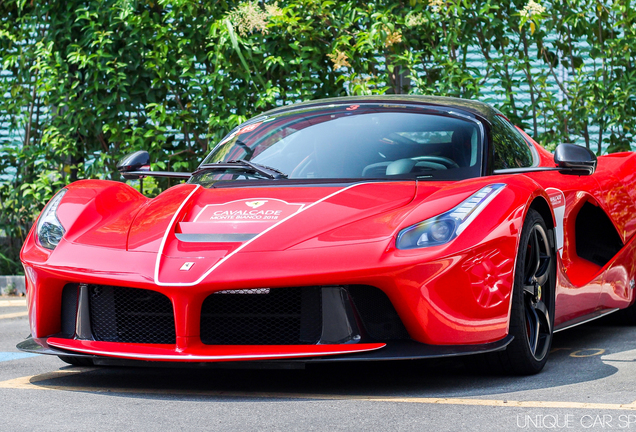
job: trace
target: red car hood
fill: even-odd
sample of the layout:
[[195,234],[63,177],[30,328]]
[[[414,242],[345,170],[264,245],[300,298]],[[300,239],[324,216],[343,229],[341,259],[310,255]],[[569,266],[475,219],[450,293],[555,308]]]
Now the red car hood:
[[188,184],[171,188],[144,206],[134,218],[128,235],[127,250],[158,253],[155,280],[162,283],[194,283],[234,253],[282,250],[294,247],[314,247],[332,245],[336,242],[368,242],[391,236],[395,227],[387,219],[387,214],[411,202],[416,192],[416,183],[409,182],[365,183],[341,186],[303,186],[248,188],[206,188]]

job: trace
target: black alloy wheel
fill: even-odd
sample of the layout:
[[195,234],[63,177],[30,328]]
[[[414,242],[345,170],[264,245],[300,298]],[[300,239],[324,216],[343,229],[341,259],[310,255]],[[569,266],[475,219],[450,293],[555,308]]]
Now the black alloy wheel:
[[551,315],[546,304],[548,284],[552,267],[553,255],[544,226],[537,223],[531,229],[526,248],[526,253],[524,267],[524,280],[523,284],[525,317],[527,340],[532,355],[538,362],[547,355],[552,335],[552,324]]
[[529,209],[522,230],[517,257],[512,296],[512,305],[509,332],[514,338],[505,351],[489,354],[486,359],[490,370],[509,374],[524,375],[536,374],[542,370],[547,361],[553,337],[556,270],[556,258],[553,246],[550,241],[551,232],[547,227],[541,215],[534,209]]

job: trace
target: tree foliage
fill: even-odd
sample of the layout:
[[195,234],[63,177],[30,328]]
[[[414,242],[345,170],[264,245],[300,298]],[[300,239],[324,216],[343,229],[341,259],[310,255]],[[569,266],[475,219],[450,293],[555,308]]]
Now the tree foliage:
[[[17,251],[39,210],[59,187],[82,177],[121,180],[114,167],[124,154],[141,149],[149,150],[156,169],[191,171],[213,144],[240,122],[264,110],[298,101],[350,94],[404,93],[446,95],[490,101],[549,149],[561,142],[579,142],[598,152],[629,150],[635,125],[636,47],[636,14],[628,0],[509,1],[477,0],[352,0],[340,1],[296,0],[231,2],[219,0],[1,0],[0,5],[0,94],[1,151],[0,227],[11,240],[5,259],[0,259],[0,272],[17,272]],[[148,180],[144,191],[153,194],[169,186],[168,180]]]

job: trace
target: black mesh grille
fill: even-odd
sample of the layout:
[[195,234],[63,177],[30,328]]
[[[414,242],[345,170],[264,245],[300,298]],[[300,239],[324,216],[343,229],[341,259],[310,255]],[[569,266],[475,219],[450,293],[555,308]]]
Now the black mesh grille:
[[223,291],[208,296],[203,303],[201,318],[201,339],[204,344],[225,345],[279,345],[314,344],[319,341],[322,329],[321,287],[295,287],[270,289]]
[[349,286],[348,289],[360,318],[367,333],[371,338],[381,341],[401,339],[409,339],[409,335],[400,318],[387,295],[381,290],[375,287],[369,286]]
[[91,285],[89,288],[90,292],[90,301],[91,323],[93,334],[96,340],[115,342],[146,343],[175,344],[176,340],[173,309],[171,301],[164,295],[154,291],[141,289]]

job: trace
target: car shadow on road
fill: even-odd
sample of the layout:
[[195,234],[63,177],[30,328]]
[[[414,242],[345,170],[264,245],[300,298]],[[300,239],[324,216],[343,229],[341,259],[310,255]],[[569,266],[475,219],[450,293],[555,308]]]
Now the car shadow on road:
[[100,367],[76,374],[69,373],[52,379],[32,380],[34,385],[46,387],[53,386],[58,390],[108,392],[115,394],[126,393],[128,397],[160,398],[220,398],[225,399],[263,397],[287,399],[297,397],[309,398],[313,395],[391,397],[473,397],[549,388],[602,379],[615,374],[618,370],[614,365],[603,362],[601,356],[636,349],[636,341],[630,328],[605,325],[585,325],[555,335],[552,352],[546,367],[538,376],[508,376],[482,371],[466,365],[471,363],[471,357],[441,359],[371,362],[310,364],[304,369],[230,369],[206,367],[195,365],[188,369],[165,367]]

